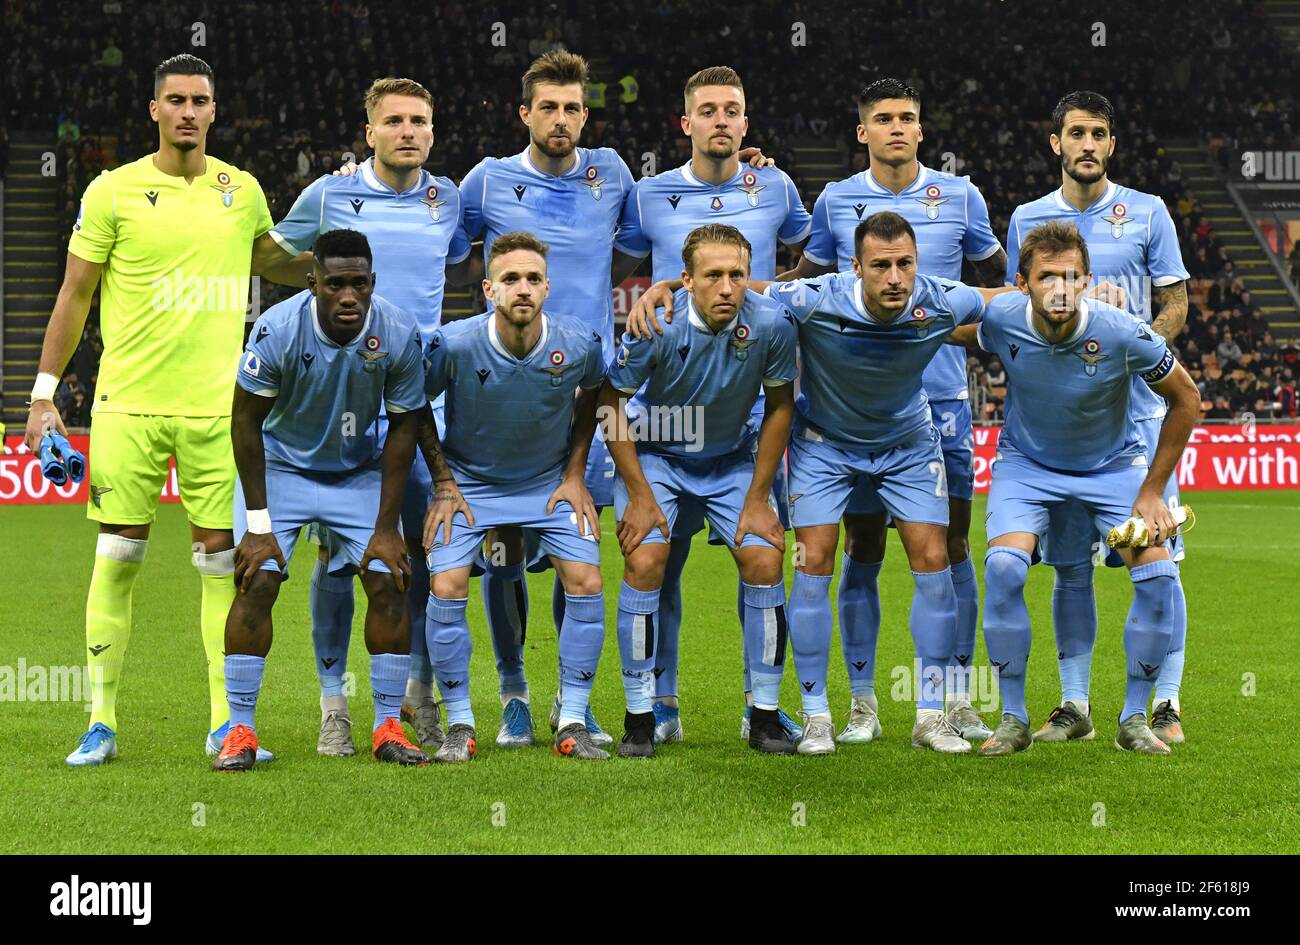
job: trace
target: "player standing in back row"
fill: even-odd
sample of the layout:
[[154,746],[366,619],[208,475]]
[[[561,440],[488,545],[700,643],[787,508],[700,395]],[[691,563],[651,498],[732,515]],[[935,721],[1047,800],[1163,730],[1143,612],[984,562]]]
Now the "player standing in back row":
[[[1171,344],[1183,329],[1188,309],[1185,269],[1174,225],[1161,198],[1112,183],[1106,171],[1116,149],[1113,108],[1106,98],[1094,92],[1078,91],[1065,95],[1053,110],[1051,146],[1062,162],[1062,187],[1014,210],[1009,227],[1007,283],[1015,283],[1020,243],[1034,227],[1055,219],[1075,224],[1087,245],[1095,277],[1126,288],[1126,310],[1151,325],[1153,331]],[[1092,650],[1097,636],[1097,614],[1093,588],[1097,535],[1092,519],[1075,507],[1056,509],[1042,544],[1043,559],[1054,567],[1053,617],[1062,692],[1061,702],[1034,736],[1036,740],[1056,742],[1089,737],[1093,731],[1089,695]],[[1168,743],[1183,742],[1179,697],[1184,662],[1187,618],[1186,600],[1177,570],[1184,553],[1182,539],[1176,535],[1169,541],[1175,574],[1173,632],[1155,689],[1155,707],[1150,721],[1152,732]],[[1137,376],[1128,406],[1153,464],[1166,407],[1165,401]],[[1173,508],[1180,502],[1176,476],[1171,476],[1163,492],[1166,504]],[[1119,557],[1112,552],[1106,563],[1119,565]]]
[[92,416],[89,518],[100,524],[87,602],[86,630],[92,710],[90,727],[66,761],[73,766],[99,765],[117,756],[116,699],[132,622],[133,589],[145,556],[150,530],[172,456],[193,542],[192,561],[202,581],[200,623],[207,660],[210,701],[208,754],[215,754],[229,727],[221,656],[226,616],[235,592],[232,523],[235,468],[230,443],[231,388],[242,342],[251,271],[295,286],[305,284],[304,261],[287,259],[268,234],[272,222],[262,190],[253,176],[205,153],[207,133],[215,118],[215,79],[207,62],[182,54],[157,65],[149,111],[159,130],[158,151],[100,175],[87,187],[69,245],[65,278],[48,325],[26,430],[26,445],[35,452],[47,429],[66,432],[52,399],[60,375],[78,344],[97,285],[104,347]]

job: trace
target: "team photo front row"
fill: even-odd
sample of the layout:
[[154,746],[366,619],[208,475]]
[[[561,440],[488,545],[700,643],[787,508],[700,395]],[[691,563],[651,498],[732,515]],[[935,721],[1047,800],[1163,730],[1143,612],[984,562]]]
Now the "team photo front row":
[[[1014,286],[988,290],[918,273],[916,235],[903,216],[879,211],[856,226],[852,270],[783,282],[750,278],[751,244],[725,223],[697,227],[685,239],[681,280],[657,282],[639,302],[611,359],[599,333],[548,307],[547,245],[529,232],[506,233],[491,242],[482,286],[491,308],[422,336],[412,316],[383,298],[367,237],[341,228],[317,237],[307,290],[269,309],[253,324],[237,373],[230,429],[236,466],[234,597],[225,626],[225,682],[231,720],[213,765],[219,771],[249,770],[269,756],[259,745],[254,714],[272,641],[272,610],[302,529],[315,531],[326,576],[349,585],[357,573],[367,598],[364,641],[371,656],[374,758],[406,765],[470,761],[478,751],[470,682],[469,585],[491,554],[521,544],[517,568],[555,568],[560,683],[551,719],[557,756],[607,760],[613,740],[595,721],[589,703],[606,633],[598,505],[587,485],[592,451],[607,449],[616,471],[611,495],[624,566],[615,626],[626,707],[619,757],[651,758],[658,744],[681,739],[680,720],[666,732],[655,700],[656,627],[673,539],[707,527],[732,552],[739,575],[748,744],[762,753],[823,755],[837,750],[826,686],[832,635],[830,583],[845,514],[887,516],[900,537],[915,582],[909,620],[920,681],[912,746],[947,753],[1013,754],[1033,746],[1025,695],[1031,632],[1024,592],[1029,567],[1050,533],[1055,560],[1075,552],[1091,563],[1097,541],[1107,541],[1134,584],[1124,635],[1126,694],[1114,736],[1117,748],[1155,755],[1171,751],[1149,726],[1146,708],[1173,634],[1178,575],[1171,551],[1183,515],[1164,498],[1200,408],[1196,386],[1165,343],[1143,320],[1097,297],[1086,243],[1073,224],[1039,224],[1021,241]],[[1003,711],[992,731],[954,690],[971,657],[956,652],[958,602],[948,552],[949,506],[945,464],[921,376],[943,346],[975,345],[1000,357],[1008,376],[1007,410],[988,499],[983,632]],[[411,743],[400,722],[410,720],[411,647],[418,635],[441,697]],[[354,753],[341,665],[336,693],[322,685],[322,755]],[[534,743],[526,684],[511,687],[503,672],[502,747]],[[411,522],[421,522],[429,589],[423,627],[409,617]],[[838,741],[870,741],[881,733],[874,695],[855,686],[850,720]],[[1167,413],[1145,437],[1129,407],[1138,385],[1165,400]],[[777,704],[788,651],[800,682],[802,726]],[[787,597],[783,571],[787,527],[794,531],[795,575]]]

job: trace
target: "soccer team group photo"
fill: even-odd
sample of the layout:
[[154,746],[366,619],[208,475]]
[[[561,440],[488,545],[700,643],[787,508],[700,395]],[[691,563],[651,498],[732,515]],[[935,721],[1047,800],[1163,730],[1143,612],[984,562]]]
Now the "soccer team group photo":
[[[1285,737],[1296,597],[1288,579],[1300,484],[1298,182],[1267,171],[1296,141],[1294,84],[1243,90],[1262,62],[1295,76],[1300,16],[1267,1],[1210,11],[1170,34],[1167,62],[1140,56],[1160,18],[1059,9],[1047,24],[992,2],[852,10],[618,9],[604,27],[568,4],[494,11],[354,1],[195,13],[95,2],[79,27],[25,3],[6,10],[8,25],[47,56],[7,68],[4,205],[4,570],[11,629],[0,662],[7,775],[40,790],[1,817],[23,852],[1294,852]],[[61,807],[101,811],[82,838]],[[68,829],[52,843],[29,833],[32,816]],[[1003,33],[979,51],[976,22]],[[299,815],[322,825],[310,839],[291,825]],[[375,802],[394,815],[367,827]]]

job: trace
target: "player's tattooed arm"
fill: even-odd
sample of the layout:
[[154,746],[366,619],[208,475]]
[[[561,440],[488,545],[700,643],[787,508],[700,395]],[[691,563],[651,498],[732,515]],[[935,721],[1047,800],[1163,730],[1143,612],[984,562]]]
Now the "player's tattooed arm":
[[1008,258],[1006,251],[1000,247],[995,254],[982,260],[970,261],[979,285],[992,288],[1004,285],[1004,278],[1007,270]]
[[1187,285],[1184,280],[1170,285],[1156,287],[1154,291],[1155,299],[1155,315],[1152,322],[1152,328],[1168,342],[1173,343],[1185,325],[1188,313],[1188,300]]
[[1148,474],[1141,487],[1133,508],[1134,513],[1142,516],[1154,539],[1163,540],[1173,535],[1177,525],[1163,499],[1164,490],[1172,475],[1198,419],[1201,401],[1198,389],[1185,368],[1175,360],[1172,369],[1161,381],[1151,384],[1151,388],[1165,399],[1169,408],[1162,425],[1155,453],[1151,460]]
[[794,414],[794,385],[790,383],[774,387],[765,387],[765,402],[764,415],[760,428],[754,471],[738,522],[735,544],[738,548],[746,533],[752,533],[785,552],[785,535],[779,519],[770,504],[772,483],[788,443]]
[[667,520],[658,505],[640,464],[635,445],[625,422],[627,395],[615,388],[607,379],[600,389],[598,411],[604,428],[606,445],[628,494],[628,504],[621,519],[617,524],[617,536],[623,555],[628,556],[652,530],[659,527],[666,541],[669,537]]
[[585,483],[585,475],[591,441],[595,432],[599,387],[588,390],[580,389],[577,393],[571,437],[572,446],[560,484],[548,499],[547,514],[551,513],[559,501],[567,501],[572,507],[577,517],[579,532],[599,540],[599,517]]
[[374,529],[360,564],[360,571],[365,572],[370,561],[377,559],[387,566],[392,575],[397,590],[404,592],[409,581],[411,572],[405,542],[398,528],[398,520],[409,474],[415,455],[417,437],[420,425],[420,410],[395,412],[391,406],[388,413],[389,426],[381,456],[381,480],[379,509]]
[[[60,378],[80,342],[91,303],[100,279],[102,264],[88,261],[68,252],[64,278],[46,329],[38,372]],[[25,434],[26,445],[33,453],[38,452],[40,440],[52,429],[66,436],[67,431],[52,398],[32,399]]]
[[[252,394],[236,384],[231,416],[232,449],[244,497],[244,507],[249,510],[266,510],[265,455],[262,433],[263,424],[275,403],[276,397]],[[249,529],[236,547],[234,581],[241,592],[247,591],[255,574],[267,560],[274,559],[284,570],[285,561],[273,533],[257,533]]]
[[432,496],[424,519],[423,546],[429,550],[439,541],[438,532],[442,531],[442,543],[449,544],[451,540],[452,520],[457,512],[462,513],[470,526],[474,526],[474,517],[459,488],[442,452],[432,411],[427,404],[420,414],[418,440],[420,451],[431,473],[432,483]]
[[251,275],[260,276],[278,284],[300,288],[307,287],[306,277],[312,270],[314,258],[311,252],[292,254],[285,250],[268,231],[254,241],[253,248]]

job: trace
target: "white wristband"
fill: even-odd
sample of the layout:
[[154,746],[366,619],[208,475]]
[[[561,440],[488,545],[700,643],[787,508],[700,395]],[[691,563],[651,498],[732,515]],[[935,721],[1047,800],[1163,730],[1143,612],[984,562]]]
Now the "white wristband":
[[38,373],[30,397],[31,402],[43,400],[52,400],[59,384],[59,378],[49,373]]
[[250,509],[246,511],[247,531],[254,534],[268,534],[272,532],[272,524],[268,509],[260,509],[254,510]]

